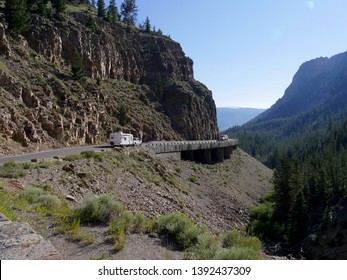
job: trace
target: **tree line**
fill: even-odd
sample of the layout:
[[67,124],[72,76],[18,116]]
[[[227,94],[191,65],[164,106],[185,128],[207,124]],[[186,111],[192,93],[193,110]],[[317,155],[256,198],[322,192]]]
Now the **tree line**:
[[[235,127],[226,131],[230,136],[239,139],[241,148],[274,170],[272,182],[273,186],[273,191],[264,197],[261,204],[252,211],[252,220],[249,228],[250,232],[257,234],[270,243],[277,242],[282,245],[282,251],[305,254],[309,258],[311,252],[307,252],[305,248],[315,237],[317,242],[322,242],[328,228],[336,223],[345,223],[334,216],[340,203],[346,195],[347,187],[347,118],[346,87],[345,80],[342,74],[340,79],[335,78],[331,83],[334,87],[325,91],[332,92],[330,97],[322,104],[308,111],[303,111],[295,116],[285,117],[286,113],[276,118],[262,118],[256,119],[240,127]],[[314,86],[315,92],[323,91],[321,81]]]
[[296,154],[283,151],[279,153],[272,181],[274,187],[272,192],[262,199],[262,204],[254,209],[251,215],[252,221],[249,227],[250,231],[266,240],[280,242],[286,252],[301,253],[309,257],[311,253],[304,250],[305,244],[313,237],[321,236],[333,220],[335,207],[347,191],[347,118],[345,120],[334,125],[330,124],[325,131],[315,132],[311,139],[297,148]]

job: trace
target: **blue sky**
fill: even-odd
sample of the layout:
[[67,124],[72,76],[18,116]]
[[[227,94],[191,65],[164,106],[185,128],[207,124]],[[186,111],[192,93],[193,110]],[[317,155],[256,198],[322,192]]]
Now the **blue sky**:
[[[141,24],[148,15],[152,24],[176,41],[180,43],[186,55],[193,59],[195,78],[205,84],[213,93],[213,97],[218,107],[243,107],[268,108],[283,96],[285,90],[289,85],[295,73],[303,62],[319,57],[329,57],[347,50],[347,0],[213,0],[136,0],[139,9],[138,20]],[[120,6],[121,0],[115,1]]]

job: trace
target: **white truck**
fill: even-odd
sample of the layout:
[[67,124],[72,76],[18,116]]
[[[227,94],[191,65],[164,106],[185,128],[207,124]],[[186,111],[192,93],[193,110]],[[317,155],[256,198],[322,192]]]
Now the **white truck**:
[[115,146],[134,146],[141,145],[142,141],[141,139],[135,137],[131,134],[128,134],[121,132],[110,133],[110,145]]

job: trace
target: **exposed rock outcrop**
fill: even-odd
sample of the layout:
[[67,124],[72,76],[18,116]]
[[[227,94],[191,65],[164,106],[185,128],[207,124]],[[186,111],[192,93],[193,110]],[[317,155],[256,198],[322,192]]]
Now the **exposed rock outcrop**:
[[3,23],[0,22],[0,55],[10,55],[11,52],[11,48],[8,40],[5,33],[5,28],[3,24]]
[[137,83],[146,83],[158,77],[189,81],[193,79],[193,61],[185,55],[178,43],[164,36],[157,36],[119,25],[111,25],[99,18],[95,18],[96,24],[95,29],[87,27],[88,17],[85,13],[73,13],[71,18],[61,21],[44,19],[38,16],[33,17],[32,27],[26,37],[30,47],[47,60],[59,67],[70,66],[74,58],[74,53],[79,52],[82,56],[87,75],[94,78],[125,80]]
[[34,260],[61,259],[60,255],[49,241],[43,239],[43,237],[39,235],[26,223],[15,222],[11,222],[6,216],[0,213],[0,260]]
[[179,82],[175,82],[165,88],[163,99],[163,106],[166,113],[170,118],[173,128],[181,133],[187,140],[217,139],[216,115],[216,111],[211,92],[202,84],[196,81],[191,81],[185,83]]
[[[180,45],[168,37],[145,33],[136,28],[128,28],[121,23],[113,25],[95,17],[95,28],[87,27],[88,16],[83,13],[66,14],[59,20],[50,20],[37,16],[32,16],[32,25],[25,37],[12,38],[6,31],[4,24],[0,25],[0,45],[4,47],[0,55],[0,110],[4,118],[0,119],[0,137],[13,140],[27,149],[39,149],[44,145],[52,146],[63,145],[106,143],[109,132],[117,130],[125,130],[143,138],[143,140],[216,139],[218,131],[215,105],[211,93],[205,86],[194,80],[192,60],[185,56]],[[70,71],[76,52],[82,55],[86,78],[78,82],[73,80]],[[120,109],[125,110],[126,116],[120,114]]]

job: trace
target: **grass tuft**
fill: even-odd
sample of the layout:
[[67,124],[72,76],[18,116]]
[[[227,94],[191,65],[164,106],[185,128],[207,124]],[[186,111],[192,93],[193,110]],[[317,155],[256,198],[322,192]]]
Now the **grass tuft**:
[[23,177],[27,174],[27,164],[19,163],[18,163],[11,161],[12,162],[8,162],[3,165],[0,166],[0,177],[5,178],[10,178],[15,179]]

